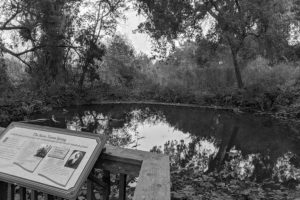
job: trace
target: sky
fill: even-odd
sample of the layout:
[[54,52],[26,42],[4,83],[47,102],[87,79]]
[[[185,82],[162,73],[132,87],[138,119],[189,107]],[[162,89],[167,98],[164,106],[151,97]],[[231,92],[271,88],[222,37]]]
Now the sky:
[[[142,15],[138,15],[136,9],[135,11],[132,7],[131,9],[127,10],[125,14],[127,20],[119,20],[119,23],[117,27],[117,34],[125,35],[129,41],[133,46],[137,52],[137,53],[142,52],[148,55],[149,56],[151,56],[151,48],[152,42],[151,44],[151,39],[147,34],[137,33],[133,33],[133,31],[137,29],[137,28],[140,23],[145,21],[145,19]],[[205,35],[207,34],[209,29],[214,25],[212,17],[208,17],[203,23],[202,21],[203,34]],[[175,40],[175,44],[178,45],[176,42]]]
[[135,49],[137,53],[142,52],[148,55],[151,55],[151,41],[150,37],[146,34],[138,33],[133,33],[133,31],[137,29],[138,25],[146,19],[143,16],[139,15],[138,16],[136,11],[132,9],[129,9],[125,14],[127,20],[120,20],[117,29],[117,33],[120,34],[125,35],[129,41],[133,46]]

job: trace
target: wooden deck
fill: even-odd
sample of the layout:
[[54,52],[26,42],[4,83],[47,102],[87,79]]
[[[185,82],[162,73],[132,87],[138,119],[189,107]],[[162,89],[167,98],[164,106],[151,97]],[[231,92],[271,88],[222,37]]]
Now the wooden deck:
[[[121,179],[126,180],[126,175],[139,176],[138,182],[135,191],[133,200],[170,200],[170,174],[169,157],[164,155],[157,154],[143,151],[121,148],[113,146],[107,145],[105,152],[103,152],[98,160],[95,165],[95,168],[101,168],[114,174],[121,174]],[[123,195],[125,196],[124,192],[124,188],[120,188],[120,199],[124,199]],[[5,129],[0,127],[0,132]],[[2,200],[2,193],[0,196],[0,200]],[[7,190],[12,190],[9,186]],[[7,199],[11,199],[9,194]]]
[[116,147],[111,146],[107,146],[106,151],[103,155],[103,161],[96,164],[96,168],[99,167],[108,170],[113,173],[121,173],[125,174],[138,175],[139,179],[135,192],[134,196],[134,200],[165,200],[170,199],[170,174],[169,157],[164,155],[155,154],[153,153],[135,150],[124,149]]

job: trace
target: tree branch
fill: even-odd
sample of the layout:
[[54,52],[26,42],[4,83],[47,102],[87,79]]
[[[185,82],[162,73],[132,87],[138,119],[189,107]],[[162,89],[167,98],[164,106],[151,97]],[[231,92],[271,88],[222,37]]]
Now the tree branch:
[[29,30],[27,27],[23,26],[17,26],[5,27],[4,26],[0,27],[0,29],[1,31],[6,30],[17,30],[24,29]]
[[39,49],[45,48],[48,47],[66,48],[72,48],[74,49],[79,48],[81,47],[66,45],[50,46],[43,45],[37,46],[34,47],[21,52],[16,53],[9,49],[5,47],[3,46],[5,45],[0,45],[0,48],[3,52],[8,53],[16,57],[17,57],[21,56],[30,52],[33,52]]
[[24,64],[30,68],[32,67],[25,61],[21,58],[20,57],[18,54],[8,49],[2,45],[0,45],[0,50],[1,48],[2,52],[7,53],[13,56],[19,60]]
[[17,5],[17,9],[16,13],[15,13],[7,20],[6,21],[2,26],[2,28],[6,27],[8,23],[10,23],[20,12],[18,7]]
[[18,57],[22,55],[26,54],[30,52],[32,52],[38,49],[40,49],[46,46],[40,46],[34,47],[30,49],[20,52],[17,53],[12,51],[13,50],[11,50],[7,48],[3,45],[1,45],[0,48],[3,52],[8,53],[16,57]]

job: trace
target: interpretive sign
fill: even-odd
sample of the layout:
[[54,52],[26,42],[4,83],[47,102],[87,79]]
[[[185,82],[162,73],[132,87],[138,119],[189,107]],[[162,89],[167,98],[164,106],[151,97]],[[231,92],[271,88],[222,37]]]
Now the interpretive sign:
[[99,156],[106,142],[106,137],[93,134],[66,130],[21,123],[11,123],[0,136],[0,180],[12,183],[16,183],[22,186],[45,192],[60,197],[70,199],[75,198],[83,182],[85,181]]

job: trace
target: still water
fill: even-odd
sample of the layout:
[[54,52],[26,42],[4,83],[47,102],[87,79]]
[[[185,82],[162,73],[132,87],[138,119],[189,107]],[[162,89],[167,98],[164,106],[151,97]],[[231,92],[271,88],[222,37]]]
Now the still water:
[[171,170],[192,169],[194,173],[203,172],[209,172],[221,169],[226,163],[239,179],[250,179],[258,183],[271,180],[275,183],[284,184],[298,191],[300,180],[300,128],[299,124],[288,123],[266,117],[243,114],[237,114],[225,111],[190,107],[128,104],[106,104],[104,105],[72,107],[53,111],[47,114],[31,116],[31,120],[38,119],[47,119],[43,121],[38,121],[37,124],[70,129],[108,135],[110,144],[133,149],[163,153],[170,155],[171,165]]

